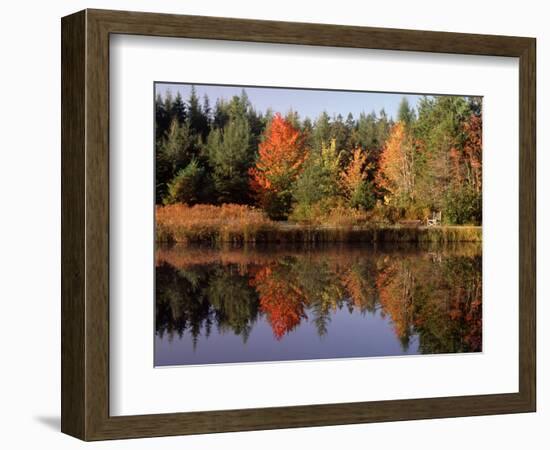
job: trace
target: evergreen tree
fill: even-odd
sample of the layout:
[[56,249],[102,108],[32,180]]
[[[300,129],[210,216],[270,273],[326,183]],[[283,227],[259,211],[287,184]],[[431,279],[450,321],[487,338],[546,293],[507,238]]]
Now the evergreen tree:
[[392,120],[388,118],[387,114],[384,109],[381,109],[378,116],[378,120],[376,122],[376,134],[380,149],[387,140],[390,134],[392,128],[394,124]]
[[306,117],[303,122],[302,125],[304,140],[308,148],[312,148],[313,146],[313,125],[311,119],[308,117]]
[[325,142],[325,146],[329,146],[333,140],[336,148],[337,152],[342,152],[342,158],[344,162],[347,162],[349,158],[349,149],[348,144],[351,130],[348,129],[345,123],[341,114],[339,114],[333,118],[330,129],[330,134],[331,138],[330,141]]
[[300,119],[299,114],[298,112],[292,109],[290,109],[287,113],[285,117],[286,120],[290,123],[291,123],[293,127],[297,129],[301,129],[302,128]]
[[185,122],[186,116],[185,105],[182,97],[180,92],[178,91],[172,105],[171,115],[171,119],[176,119],[181,126]]
[[171,124],[169,129],[165,136],[157,143],[157,148],[155,158],[156,168],[155,172],[156,182],[156,202],[160,204],[167,193],[168,188],[167,186],[169,182],[179,170],[189,164],[193,156],[192,149],[192,139],[187,124],[180,125],[175,118]]
[[376,127],[377,123],[376,113],[373,112],[366,115],[365,113],[361,113],[358,120],[356,134],[355,132],[354,146],[369,150],[378,148],[380,144]]
[[171,181],[167,185],[167,194],[163,201],[165,204],[178,203],[185,203],[192,205],[199,202],[201,191],[200,186],[202,178],[203,170],[194,158],[185,168],[179,170]]
[[191,133],[197,137],[197,145],[205,141],[209,131],[209,127],[208,118],[202,107],[194,86],[192,86],[190,96],[188,100],[188,114],[187,119]]
[[312,206],[321,201],[325,196],[324,191],[319,187],[323,185],[324,179],[324,172],[320,164],[318,164],[317,158],[310,158],[304,166],[304,170],[297,179],[293,187],[293,196],[295,201],[294,210],[297,214],[299,219],[307,219],[311,212]]
[[207,94],[204,94],[203,101],[203,108],[202,106],[203,113],[206,119],[207,128],[209,129],[210,127],[212,110],[211,109],[210,102],[209,98]]
[[331,128],[330,119],[326,111],[323,111],[317,119],[314,127],[312,140],[313,142],[313,148],[316,152],[320,152],[323,145],[328,145],[331,135]]
[[222,129],[226,124],[229,119],[229,115],[228,106],[227,102],[222,98],[218,98],[216,102],[214,110],[213,119],[213,128]]
[[[339,174],[340,156],[337,151],[335,139],[332,139],[330,145],[323,145],[320,153],[311,155],[304,165],[304,169],[294,184],[293,189],[293,196],[295,200],[294,211],[294,218],[301,220],[307,220],[311,218],[313,214],[313,207],[317,206],[321,210],[330,208],[339,194]],[[320,205],[321,201],[325,204]]]
[[411,108],[409,103],[406,97],[403,97],[399,105],[397,117],[398,121],[402,122],[406,127],[410,127],[415,119],[415,113],[413,108]]
[[169,115],[170,121],[172,120],[173,108],[173,101],[174,101],[172,93],[168,88],[164,96],[164,108],[168,115]]
[[348,113],[346,120],[346,126],[350,132],[354,130],[355,128],[355,122],[352,112]]
[[157,93],[155,100],[155,140],[158,142],[165,134],[170,124],[169,114],[165,108],[164,101],[160,93]]
[[224,129],[215,129],[209,135],[207,143],[207,151],[209,164],[212,169],[212,177],[217,201],[223,203],[245,203],[249,202],[248,189],[249,182],[248,171],[253,161],[250,146],[251,137],[250,130],[246,117],[238,116],[231,119]]

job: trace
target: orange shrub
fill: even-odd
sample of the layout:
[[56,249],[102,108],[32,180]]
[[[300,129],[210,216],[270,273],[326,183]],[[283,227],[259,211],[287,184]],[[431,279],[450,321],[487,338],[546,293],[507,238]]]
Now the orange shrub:
[[175,204],[156,207],[156,240],[163,242],[182,242],[205,241],[228,242],[253,240],[255,233],[269,229],[272,223],[261,210],[246,205],[224,204],[220,206],[201,204],[190,206],[183,204]]
[[340,227],[344,228],[356,226],[363,226],[368,225],[368,213],[364,211],[344,206],[338,206],[330,211],[324,218],[324,224],[334,227]]

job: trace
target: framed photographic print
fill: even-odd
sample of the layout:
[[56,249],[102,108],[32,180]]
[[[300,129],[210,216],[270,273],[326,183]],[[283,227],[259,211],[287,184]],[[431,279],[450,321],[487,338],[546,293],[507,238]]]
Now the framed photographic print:
[[535,38],[526,38],[96,10],[87,10],[62,18],[62,431],[85,440],[94,440],[418,419],[536,411],[535,277]]

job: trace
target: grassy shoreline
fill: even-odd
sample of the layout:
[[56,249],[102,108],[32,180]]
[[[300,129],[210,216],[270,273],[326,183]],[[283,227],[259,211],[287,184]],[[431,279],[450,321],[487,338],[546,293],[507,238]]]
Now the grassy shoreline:
[[274,222],[274,224],[248,228],[236,229],[232,227],[214,226],[204,226],[199,229],[188,227],[157,226],[156,235],[157,242],[173,243],[192,243],[215,244],[229,243],[233,244],[258,243],[314,243],[337,242],[398,242],[421,243],[476,242],[482,242],[482,227],[474,226],[405,227],[401,226],[364,226],[342,227],[312,226]]
[[364,220],[360,221],[351,214],[343,213],[336,223],[311,224],[273,221],[267,218],[263,212],[250,207],[239,205],[224,205],[220,206],[198,205],[191,207],[184,205],[172,205],[165,207],[156,207],[156,241],[160,243],[193,243],[213,245],[226,244],[294,244],[307,244],[339,242],[347,243],[352,242],[374,243],[381,242],[431,243],[470,242],[482,242],[482,226],[415,226],[382,224]]

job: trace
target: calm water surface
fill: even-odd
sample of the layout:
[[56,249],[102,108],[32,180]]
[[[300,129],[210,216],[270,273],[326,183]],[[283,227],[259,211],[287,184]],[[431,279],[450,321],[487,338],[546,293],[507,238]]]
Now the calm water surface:
[[396,245],[377,246],[350,244],[337,244],[318,247],[257,247],[250,249],[212,249],[183,246],[159,247],[156,253],[155,366],[402,355],[468,352],[481,352],[482,332],[482,282],[480,245],[460,243],[451,246],[427,247]]

